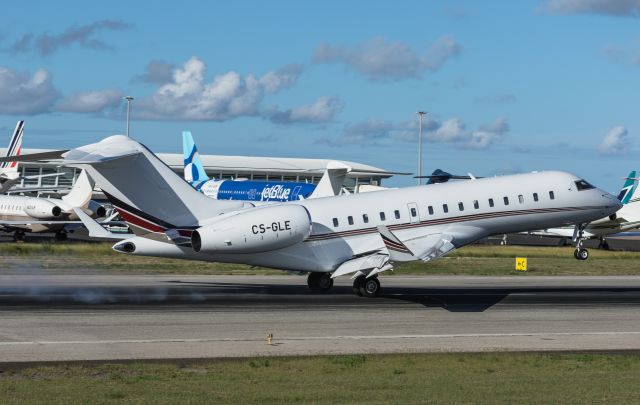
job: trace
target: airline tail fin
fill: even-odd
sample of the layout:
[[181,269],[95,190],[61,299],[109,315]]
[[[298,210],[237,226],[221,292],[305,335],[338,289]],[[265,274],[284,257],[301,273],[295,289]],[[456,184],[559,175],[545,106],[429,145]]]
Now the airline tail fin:
[[308,198],[318,198],[339,195],[347,173],[351,171],[351,167],[336,161],[332,161],[327,164],[325,172],[313,192]]
[[184,179],[191,183],[209,180],[198,154],[197,148],[190,131],[183,131],[182,135],[183,137],[183,146],[184,168]]
[[156,232],[163,233],[172,230],[198,227],[200,223],[221,213],[244,208],[246,204],[238,201],[222,200],[213,200],[198,192],[180,177],[143,145],[123,135],[114,135],[99,142],[77,148],[63,154],[65,165],[84,168],[118,210],[124,220],[138,236]]
[[[15,156],[20,155],[21,146],[23,137],[24,121],[22,120],[17,122],[16,126],[7,148],[6,157]],[[18,162],[14,161],[15,162],[4,162],[0,164],[0,169],[4,172],[13,171],[17,172]]]
[[630,172],[628,177],[625,178],[625,182],[618,196],[618,198],[622,204],[627,204],[632,198],[636,199],[640,196],[635,195],[637,190],[638,184],[638,179],[636,176],[636,170]]
[[94,189],[95,183],[87,174],[86,170],[82,170],[75,182],[69,193],[60,198],[72,208],[79,207],[83,207],[87,206],[91,199]]

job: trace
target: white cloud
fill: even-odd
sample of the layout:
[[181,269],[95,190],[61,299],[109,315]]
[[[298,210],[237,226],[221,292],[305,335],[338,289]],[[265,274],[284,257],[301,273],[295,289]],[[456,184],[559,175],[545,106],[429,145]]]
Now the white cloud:
[[108,109],[114,109],[123,104],[122,99],[124,95],[120,90],[108,89],[109,90],[80,92],[75,93],[59,102],[55,105],[55,110],[64,112],[83,113],[91,113],[96,114],[101,113]]
[[640,0],[549,0],[543,6],[543,10],[555,14],[599,14],[622,17],[626,16],[631,17],[640,17]]
[[607,133],[598,148],[598,150],[601,154],[608,155],[619,155],[628,153],[631,142],[628,136],[628,130],[623,126],[616,126]]
[[296,65],[288,66],[278,70],[268,72],[260,78],[251,74],[243,76],[233,70],[216,76],[209,82],[205,82],[205,73],[206,67],[203,61],[196,57],[192,57],[180,68],[175,69],[170,81],[159,86],[149,98],[141,99],[137,104],[137,117],[141,119],[164,120],[200,120],[223,121],[242,116],[254,116],[266,114],[260,105],[266,93],[274,93],[294,85],[303,68]]
[[374,81],[395,80],[420,77],[425,71],[434,71],[439,69],[446,61],[460,52],[461,48],[455,39],[447,36],[439,39],[429,46],[425,52],[421,53],[416,52],[407,45],[400,42],[389,42],[383,38],[377,37],[351,48],[340,45],[320,44],[316,49],[313,60],[317,63],[342,63],[362,74],[370,80]]
[[[487,149],[503,138],[510,128],[508,122],[505,118],[499,118],[489,124],[481,125],[477,130],[468,130],[466,125],[461,118],[451,118],[440,123],[428,115],[423,121],[423,138],[425,142],[450,144],[455,147],[466,149]],[[337,138],[321,138],[316,142],[335,146],[340,146],[348,144],[377,145],[383,144],[384,141],[391,142],[397,141],[411,143],[418,143],[419,131],[418,118],[399,124],[394,124],[388,121],[370,120],[356,124],[346,126],[342,136]]]
[[53,84],[51,74],[46,70],[40,69],[35,72],[32,77],[25,73],[18,72],[10,68],[0,66],[0,114],[10,114],[33,115],[48,112],[53,104],[59,97],[59,93]]
[[343,106],[342,102],[338,98],[332,97],[324,96],[318,98],[313,104],[301,106],[291,109],[274,113],[271,117],[271,121],[278,124],[304,123],[319,124],[323,124],[332,121],[335,115],[342,110]]

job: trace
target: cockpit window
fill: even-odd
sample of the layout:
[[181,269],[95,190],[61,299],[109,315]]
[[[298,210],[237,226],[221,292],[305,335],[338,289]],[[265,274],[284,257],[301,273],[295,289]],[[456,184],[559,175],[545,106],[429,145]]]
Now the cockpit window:
[[580,191],[587,190],[595,188],[595,187],[586,181],[581,179],[582,180],[575,181],[576,186],[578,191]]

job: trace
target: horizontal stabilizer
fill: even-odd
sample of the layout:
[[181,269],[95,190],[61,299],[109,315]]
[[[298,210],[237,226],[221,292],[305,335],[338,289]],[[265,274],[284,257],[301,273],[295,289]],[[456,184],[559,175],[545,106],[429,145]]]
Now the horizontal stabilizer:
[[89,233],[89,237],[94,238],[106,239],[113,240],[124,240],[135,235],[129,234],[117,234],[109,231],[105,229],[105,228],[79,208],[73,208],[76,214]]
[[36,153],[24,155],[14,156],[0,157],[0,163],[5,162],[20,162],[41,161],[56,160],[61,159],[63,154],[70,150],[58,150],[56,151],[52,151]]

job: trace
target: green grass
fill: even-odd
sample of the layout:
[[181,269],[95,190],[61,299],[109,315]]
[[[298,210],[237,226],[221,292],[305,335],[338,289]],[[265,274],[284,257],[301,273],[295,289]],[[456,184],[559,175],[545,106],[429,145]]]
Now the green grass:
[[206,360],[181,364],[160,363],[111,364],[90,366],[76,365],[38,366],[16,370],[6,370],[0,374],[0,402],[5,403],[148,403],[206,403],[275,404],[298,403],[333,404],[358,403],[374,404],[443,403],[468,404],[549,404],[637,403],[640,397],[640,355],[502,353],[485,354],[442,354],[360,355],[295,358],[266,358],[231,360]]
[[[522,276],[541,275],[627,275],[640,274],[640,268],[637,264],[640,259],[640,252],[619,252],[590,249],[591,257],[586,261],[579,261],[573,258],[573,247],[486,246],[481,244],[462,248],[451,255],[430,263],[414,262],[398,266],[394,272],[388,272],[384,275],[518,275]],[[52,272],[117,272],[155,274],[177,273],[181,274],[285,274],[278,270],[251,267],[246,265],[213,263],[126,255],[114,252],[110,243],[27,243],[18,244],[6,243],[0,245],[0,265],[4,272],[18,272],[24,267]],[[525,273],[515,271],[515,257],[527,257],[529,270]]]

